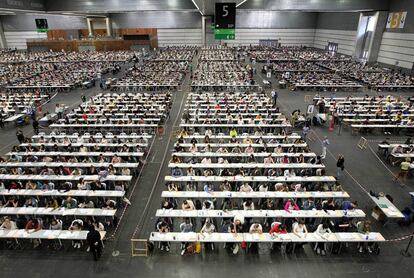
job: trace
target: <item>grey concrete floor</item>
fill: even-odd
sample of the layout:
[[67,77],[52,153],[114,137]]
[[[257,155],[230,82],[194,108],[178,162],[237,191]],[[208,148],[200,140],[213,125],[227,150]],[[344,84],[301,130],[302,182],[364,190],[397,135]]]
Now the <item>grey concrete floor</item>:
[[[38,250],[0,250],[0,277],[91,277],[97,275],[101,277],[225,277],[330,277],[334,278],[345,277],[411,277],[414,270],[413,259],[402,257],[399,251],[406,246],[407,241],[387,242],[382,245],[381,255],[377,256],[357,253],[353,250],[329,257],[318,257],[314,255],[309,246],[302,252],[282,258],[279,254],[269,255],[229,255],[223,250],[191,256],[180,256],[174,248],[170,254],[156,252],[148,257],[131,257],[131,249],[130,240],[133,235],[137,238],[148,238],[150,232],[154,230],[155,211],[160,205],[161,193],[164,189],[163,177],[168,173],[167,165],[173,144],[171,133],[177,129],[188,89],[188,75],[182,90],[174,93],[174,100],[170,119],[166,122],[165,135],[156,137],[153,143],[141,177],[135,183],[136,187],[131,196],[132,205],[127,209],[115,236],[106,242],[104,254],[100,261],[94,262],[90,254],[82,251],[64,250],[60,251]],[[312,150],[318,153],[322,152],[319,139],[327,134],[331,143],[326,161],[328,174],[335,174],[336,155],[340,153],[345,155],[347,173],[341,178],[341,182],[352,198],[358,200],[362,209],[369,215],[373,205],[366,193],[367,190],[382,191],[389,193],[394,197],[396,205],[400,208],[410,205],[410,198],[407,192],[414,191],[412,179],[403,188],[392,181],[392,176],[385,167],[390,167],[391,171],[396,172],[397,168],[383,165],[371,150],[360,150],[356,146],[360,137],[351,135],[349,130],[343,128],[339,136],[337,129],[330,133],[327,128],[313,128],[315,141],[309,143]],[[297,108],[305,111],[307,105],[304,101],[304,95],[314,95],[316,92],[292,92],[285,90],[278,90],[281,109],[287,114]],[[99,87],[87,90],[77,90],[60,94],[47,105],[44,109],[53,109],[55,103],[63,103],[74,106],[80,103],[80,95],[90,96],[100,92]],[[413,232],[413,226],[408,228],[391,225],[384,227],[376,223],[373,230],[380,231],[388,239],[396,238]],[[0,131],[0,154],[10,151],[12,145],[17,143],[14,128]],[[384,139],[384,135],[368,136],[370,146],[376,151],[376,142]],[[32,130],[30,126],[23,129],[26,135],[31,135]],[[113,258],[112,251],[119,251],[119,256]],[[391,138],[404,141],[406,136]],[[257,79],[260,84],[262,77],[258,73]],[[335,95],[349,95],[345,92]],[[406,96],[410,94],[405,92],[400,94]],[[368,94],[379,94],[373,91]],[[272,78],[273,84],[277,81]]]

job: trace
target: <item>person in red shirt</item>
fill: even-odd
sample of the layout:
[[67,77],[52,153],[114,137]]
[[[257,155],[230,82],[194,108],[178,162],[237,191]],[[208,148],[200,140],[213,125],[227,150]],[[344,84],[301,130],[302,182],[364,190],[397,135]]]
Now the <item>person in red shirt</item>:
[[281,162],[284,164],[289,164],[289,159],[287,155],[283,155],[285,156],[283,157]]
[[[271,225],[271,229],[269,230],[269,234],[273,237],[275,237],[279,235],[280,234],[288,234],[286,225],[279,222],[273,222]],[[276,248],[286,248],[286,243],[276,242],[272,244],[271,251],[276,250]]]
[[[42,229],[42,226],[40,222],[36,219],[30,218],[28,222],[26,223],[25,227],[25,231],[28,233],[33,233],[38,231]],[[34,246],[32,247],[37,248],[40,244],[41,243],[40,239],[34,239],[33,242]]]
[[28,222],[26,223],[25,228],[26,232],[31,233],[38,231],[42,229],[42,225],[40,223],[37,219],[30,218]]
[[273,236],[275,236],[279,234],[287,234],[287,229],[286,225],[283,224],[279,222],[273,222],[271,225],[271,229],[269,230],[269,234]]

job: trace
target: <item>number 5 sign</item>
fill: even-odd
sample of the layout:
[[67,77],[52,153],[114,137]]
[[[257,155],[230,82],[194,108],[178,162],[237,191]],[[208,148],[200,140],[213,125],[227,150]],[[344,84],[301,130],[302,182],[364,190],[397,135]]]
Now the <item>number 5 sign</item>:
[[386,28],[389,29],[398,28],[402,29],[404,26],[406,20],[407,12],[394,12],[388,14],[388,18]]
[[236,3],[229,3],[221,2],[219,3],[215,3],[215,28],[222,29],[234,29],[235,27],[236,13]]

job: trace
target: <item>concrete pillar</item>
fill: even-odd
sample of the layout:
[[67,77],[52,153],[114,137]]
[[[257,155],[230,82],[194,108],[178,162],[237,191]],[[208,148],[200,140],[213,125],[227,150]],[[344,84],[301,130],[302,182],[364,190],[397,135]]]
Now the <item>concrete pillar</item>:
[[108,17],[105,18],[106,26],[107,36],[110,37],[112,36],[112,22],[110,18]]
[[92,19],[91,18],[87,18],[87,23],[89,36],[93,36],[93,35]]
[[206,21],[207,17],[206,16],[202,16],[202,46],[206,46]]
[[385,30],[387,20],[388,16],[388,12],[386,11],[377,11],[375,17],[376,15],[376,22],[375,29],[371,42],[369,54],[368,58],[368,62],[374,63],[377,62],[379,52],[381,44],[383,34]]
[[4,32],[2,21],[0,19],[0,47],[3,48],[8,48],[7,42],[5,37]]

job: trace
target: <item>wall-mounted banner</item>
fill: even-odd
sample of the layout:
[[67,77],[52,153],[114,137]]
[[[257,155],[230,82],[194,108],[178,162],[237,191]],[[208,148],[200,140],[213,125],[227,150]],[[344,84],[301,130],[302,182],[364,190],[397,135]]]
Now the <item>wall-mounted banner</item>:
[[400,29],[404,28],[404,25],[406,20],[407,12],[394,12],[388,14],[388,18],[386,28],[388,29],[392,29],[396,28]]

